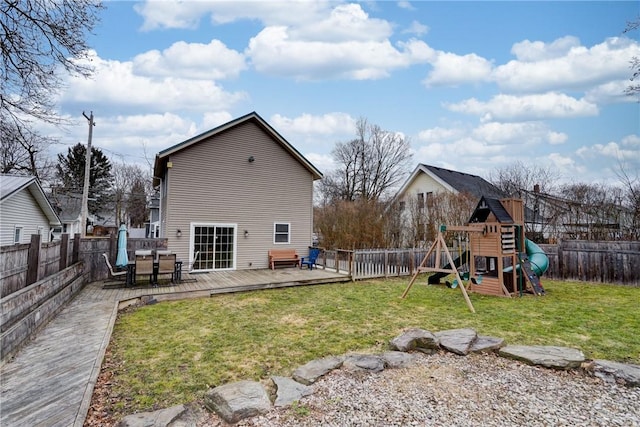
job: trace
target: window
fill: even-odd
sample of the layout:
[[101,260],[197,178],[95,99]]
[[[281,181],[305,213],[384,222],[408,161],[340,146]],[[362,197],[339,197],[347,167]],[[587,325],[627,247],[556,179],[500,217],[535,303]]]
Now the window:
[[399,209],[400,211],[404,211],[406,206],[406,202],[404,201],[400,201],[399,204]]
[[421,210],[424,208],[424,202],[425,200],[424,193],[417,193],[417,197],[418,209]]
[[20,227],[16,226],[14,229],[14,243],[17,244],[21,242],[22,231],[22,227]]
[[290,243],[290,223],[274,223],[274,243],[286,244]]

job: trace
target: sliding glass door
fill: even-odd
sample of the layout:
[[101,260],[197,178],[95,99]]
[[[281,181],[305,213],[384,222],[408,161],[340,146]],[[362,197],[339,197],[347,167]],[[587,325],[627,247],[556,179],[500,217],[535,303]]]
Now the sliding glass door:
[[193,239],[192,252],[196,258],[193,267],[193,271],[230,270],[235,269],[236,239],[236,224],[214,224],[192,224],[192,233]]

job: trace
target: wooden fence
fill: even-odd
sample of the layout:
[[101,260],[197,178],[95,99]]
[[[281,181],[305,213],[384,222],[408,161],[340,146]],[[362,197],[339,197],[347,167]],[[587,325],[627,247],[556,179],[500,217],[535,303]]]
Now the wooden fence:
[[[32,235],[30,244],[21,244],[0,247],[0,298],[2,298],[58,273],[68,267],[80,261],[84,262],[89,281],[101,280],[108,277],[108,271],[101,253],[106,253],[113,263],[116,257],[117,247],[117,239],[114,234],[108,237],[88,238],[81,239],[78,233],[71,239],[68,234],[63,234],[60,240],[41,244],[40,235]],[[167,249],[167,239],[127,239],[127,249],[130,260],[136,249]]]
[[[571,240],[552,245],[539,245],[546,253],[549,259],[549,267],[544,276],[552,279],[567,280],[578,280],[590,282],[621,284],[640,287],[640,242],[600,241],[575,241]],[[379,277],[408,276],[414,273],[426,254],[427,249],[385,249],[380,250],[324,250],[317,263],[325,268],[351,275],[353,280]],[[450,248],[453,257],[455,258],[458,251]],[[432,265],[435,261],[434,254],[428,262]]]
[[592,282],[621,284],[635,286],[640,286],[640,242],[606,241],[583,241],[567,240],[555,245],[540,245],[549,258],[549,268],[545,274],[548,278],[563,280],[578,280]]

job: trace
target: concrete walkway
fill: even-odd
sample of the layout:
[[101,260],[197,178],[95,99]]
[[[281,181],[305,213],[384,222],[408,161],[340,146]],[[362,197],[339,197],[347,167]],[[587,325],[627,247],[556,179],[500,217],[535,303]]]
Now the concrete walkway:
[[212,273],[200,276],[195,283],[167,287],[118,290],[104,290],[101,282],[88,283],[67,306],[9,361],[0,366],[0,427],[70,426],[81,427],[84,423],[91,401],[94,388],[117,315],[119,301],[151,294],[160,299],[200,297],[215,293],[220,293],[264,287],[292,286],[316,283],[328,283],[350,280],[344,275],[322,270],[309,271],[294,269],[281,270],[247,271]]

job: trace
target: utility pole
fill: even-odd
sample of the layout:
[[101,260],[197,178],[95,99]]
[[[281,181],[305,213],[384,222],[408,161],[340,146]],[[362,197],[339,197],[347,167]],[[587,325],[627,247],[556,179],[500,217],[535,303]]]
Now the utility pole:
[[95,126],[93,112],[91,111],[88,117],[83,110],[83,116],[88,120],[89,124],[88,142],[87,144],[85,162],[84,181],[83,188],[81,212],[81,237],[86,237],[88,210],[88,197],[90,180],[91,148],[93,127]]

